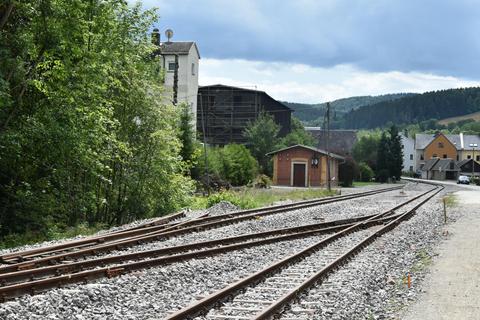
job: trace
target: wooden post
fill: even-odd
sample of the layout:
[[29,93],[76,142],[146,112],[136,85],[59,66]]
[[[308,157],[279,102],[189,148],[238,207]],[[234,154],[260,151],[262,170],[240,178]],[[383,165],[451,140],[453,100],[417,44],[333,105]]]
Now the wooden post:
[[447,198],[443,197],[443,204],[444,220],[445,225],[447,223],[447,219],[446,204],[446,199]]

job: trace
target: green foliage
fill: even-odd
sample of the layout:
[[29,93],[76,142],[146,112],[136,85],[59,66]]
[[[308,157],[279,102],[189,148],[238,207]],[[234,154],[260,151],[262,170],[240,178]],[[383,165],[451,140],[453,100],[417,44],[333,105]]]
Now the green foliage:
[[[253,181],[258,171],[258,166],[257,162],[250,152],[245,146],[236,144],[229,144],[222,148],[218,147],[207,147],[207,161],[209,173],[227,181],[231,184],[236,186],[245,185]],[[205,173],[206,171],[204,159],[204,154],[202,149],[202,153],[194,171]]]
[[303,145],[315,147],[317,143],[314,138],[310,133],[306,131],[302,123],[297,118],[293,117],[291,119],[291,132],[284,137],[280,139],[280,140],[277,146],[279,148],[287,147],[298,144]]
[[399,180],[401,176],[403,167],[403,146],[401,143],[401,138],[398,131],[397,127],[393,125],[389,130],[389,152],[390,150],[389,157],[389,172],[390,176],[396,178],[394,179]]
[[356,176],[358,176],[358,167],[354,159],[350,157],[347,157],[344,162],[339,165],[339,180],[341,184],[341,186],[346,187],[350,187],[353,185],[353,181]]
[[[414,95],[415,94],[402,93],[397,94],[391,94],[375,96],[362,96],[352,97],[335,100],[330,102],[333,113],[331,125],[332,128],[344,128],[344,117],[346,113],[354,109],[386,101],[390,101]],[[300,103],[282,102],[286,105],[295,110],[295,115],[303,122],[308,125],[315,126],[322,126],[323,124],[324,113],[326,109],[326,103],[314,104],[304,104]]]
[[273,169],[270,157],[265,154],[275,150],[278,146],[279,140],[278,136],[280,128],[275,122],[272,116],[262,112],[257,119],[246,127],[244,134],[247,141],[247,145],[255,159],[258,161],[260,168],[260,172],[271,175]]
[[255,179],[254,183],[254,187],[259,188],[270,188],[272,184],[272,180],[268,176],[264,174],[259,174]]
[[375,135],[364,135],[366,136],[361,136],[353,148],[353,158],[359,163],[363,162],[375,171],[377,164],[377,153],[379,146],[380,138]]
[[192,125],[193,117],[190,109],[187,104],[181,104],[181,112],[179,124],[179,137],[181,144],[180,155],[188,167],[188,168],[192,167],[197,160],[198,154],[197,149],[195,145],[195,132]]
[[377,176],[377,181],[382,182],[386,182],[389,176],[390,176],[389,171],[389,162],[390,157],[389,155],[390,151],[389,146],[389,140],[386,133],[383,132],[378,145],[377,156],[377,166],[376,170]]
[[228,191],[222,191],[222,192],[211,194],[207,199],[207,207],[210,207],[222,201],[227,201],[243,209],[247,209],[254,208],[255,206],[254,202],[249,198],[241,197],[235,193]]
[[182,145],[178,138],[179,113],[173,106],[162,106],[162,75],[158,70],[159,60],[151,57],[154,49],[148,36],[149,28],[159,19],[155,10],[143,10],[140,4],[130,5],[125,1],[73,0],[39,1],[28,0],[15,3],[15,9],[0,33],[0,238],[7,238],[11,235],[35,234],[37,239],[46,238],[82,223],[90,225],[122,223],[138,218],[162,214],[180,208],[186,201],[192,189],[192,183],[184,174],[186,168],[179,155]]
[[388,127],[388,121],[392,124],[401,124],[420,123],[420,128],[422,131],[437,128],[436,119],[441,119],[463,115],[480,111],[480,88],[475,87],[473,88],[465,88],[444,90],[429,92],[419,95],[409,96],[399,99],[381,102],[372,105],[361,107],[351,111],[345,115],[345,127],[353,129],[358,128],[365,128]]
[[253,181],[258,171],[258,165],[256,161],[245,146],[237,144],[229,144],[223,148],[223,152],[224,170],[223,175],[232,185],[237,186],[245,185]]
[[372,179],[374,176],[374,172],[367,163],[363,162],[360,162],[358,165],[358,180],[363,182],[367,182],[372,181]]

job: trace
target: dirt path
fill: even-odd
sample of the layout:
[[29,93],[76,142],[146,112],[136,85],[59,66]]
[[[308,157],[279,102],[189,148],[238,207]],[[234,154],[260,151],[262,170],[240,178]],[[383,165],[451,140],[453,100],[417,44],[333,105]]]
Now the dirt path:
[[408,320],[438,320],[442,319],[459,320],[480,319],[480,191],[460,191],[456,193],[458,200],[458,207],[468,213],[446,229],[452,237],[441,245],[438,256],[431,267],[431,273],[425,280],[424,285],[425,291],[417,302],[410,307],[403,319]]

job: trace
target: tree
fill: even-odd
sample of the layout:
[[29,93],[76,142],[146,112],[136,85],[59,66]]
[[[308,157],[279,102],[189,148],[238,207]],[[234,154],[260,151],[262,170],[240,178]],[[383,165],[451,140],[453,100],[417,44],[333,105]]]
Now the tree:
[[180,152],[182,159],[187,165],[188,168],[191,168],[196,160],[196,152],[197,148],[195,146],[195,132],[192,125],[193,118],[189,106],[186,104],[180,104],[181,112],[179,124],[179,138],[182,144]]
[[256,161],[245,146],[237,144],[230,144],[225,146],[223,150],[224,170],[223,176],[234,186],[238,186],[245,185],[254,180],[258,170],[258,165]]
[[263,173],[271,175],[272,171],[272,166],[270,158],[266,154],[276,149],[280,141],[278,134],[281,128],[275,122],[272,116],[262,112],[254,122],[249,123],[244,132],[244,135],[247,141],[247,146],[256,160],[258,161],[261,173]]
[[308,132],[307,132],[302,124],[298,118],[292,117],[291,120],[291,132],[281,139],[279,143],[279,147],[287,147],[298,144],[303,145],[315,147],[316,143],[315,138]]
[[380,139],[377,152],[377,169],[376,174],[378,182],[386,182],[390,176],[389,167],[389,151],[390,153],[389,146],[389,140],[385,132],[383,132]]
[[344,162],[339,165],[339,180],[340,182],[343,187],[351,187],[353,183],[354,178],[358,175],[358,169],[357,165],[355,161],[352,157],[347,157]]
[[377,152],[379,145],[380,140],[377,136],[373,135],[366,136],[362,136],[353,147],[353,156],[355,160],[359,163],[363,162],[367,164],[371,168],[375,171],[377,166]]
[[369,167],[367,163],[363,162],[362,162],[358,164],[358,180],[360,181],[367,182],[371,181],[374,176],[374,174],[373,170]]
[[14,9],[0,30],[0,239],[25,234],[46,238],[51,227],[63,228],[81,223],[116,224],[169,212],[183,206],[192,190],[192,182],[184,176],[185,164],[179,160],[182,145],[178,138],[179,113],[172,105],[162,105],[162,74],[158,72],[159,59],[151,57],[155,49],[148,36],[149,29],[159,18],[155,10],[144,10],[140,4],[130,5],[126,1],[104,0],[69,0],[15,1]]
[[401,176],[403,168],[403,146],[401,142],[401,137],[399,134],[397,127],[394,124],[389,130],[389,175],[397,180],[399,180]]

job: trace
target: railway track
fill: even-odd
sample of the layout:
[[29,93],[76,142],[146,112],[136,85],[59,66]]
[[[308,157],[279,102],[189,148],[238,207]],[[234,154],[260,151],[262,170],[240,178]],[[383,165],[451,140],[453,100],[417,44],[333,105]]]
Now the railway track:
[[14,269],[19,270],[59,263],[64,260],[83,258],[90,256],[138,245],[149,242],[162,240],[182,234],[219,227],[278,213],[331,203],[364,197],[392,191],[402,188],[402,186],[398,186],[348,195],[303,201],[289,204],[240,211],[214,216],[204,216],[182,222],[164,223],[159,223],[137,227],[127,230],[65,243],[58,245],[11,253],[0,256],[0,262],[9,266],[0,266],[0,273],[8,272]]
[[285,228],[209,241],[199,242],[178,246],[88,260],[84,260],[57,265],[18,270],[13,266],[7,266],[10,272],[0,273],[0,298],[4,300],[25,294],[31,294],[51,288],[71,283],[84,282],[104,277],[114,277],[132,271],[194,258],[206,257],[221,253],[288,240],[322,235],[349,228],[361,222],[365,222],[365,226],[372,226],[382,224],[396,218],[395,211],[431,192],[427,191],[384,212],[381,216],[373,215],[332,221],[290,228]]
[[[357,223],[352,224],[329,236],[320,239],[314,244],[218,291],[189,306],[170,315],[166,319],[171,320],[192,318],[201,314],[204,319],[268,319],[278,316],[293,300],[333,272],[340,266],[344,264],[370,243],[403,221],[411,217],[417,209],[430,200],[442,190],[444,186],[437,186],[417,204],[413,207],[400,214],[394,215],[389,211],[378,214]],[[383,225],[370,223],[389,216],[393,218]],[[315,313],[315,310],[300,310],[307,314]]]

